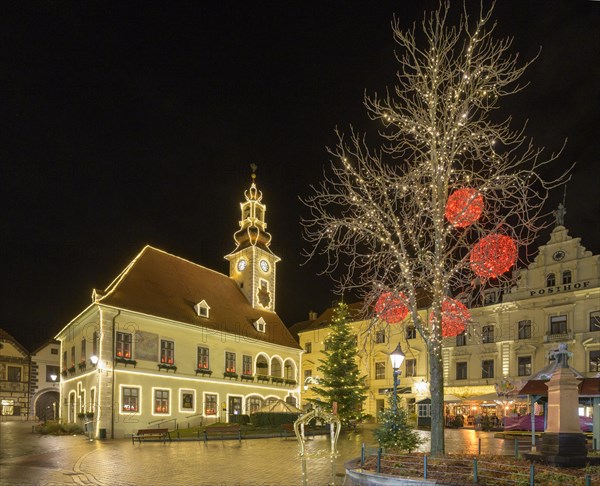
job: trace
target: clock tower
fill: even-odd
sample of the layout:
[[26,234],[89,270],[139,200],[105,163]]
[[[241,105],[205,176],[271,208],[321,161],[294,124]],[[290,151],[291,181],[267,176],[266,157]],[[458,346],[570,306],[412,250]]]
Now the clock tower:
[[[245,201],[240,204],[241,212],[240,229],[233,235],[236,246],[233,252],[224,257],[230,262],[229,276],[236,281],[252,306],[256,308],[263,308],[275,312],[276,264],[280,259],[270,249],[271,236],[266,230],[267,225],[265,221],[266,206],[262,202],[262,192],[256,188],[256,175],[253,171],[250,188],[244,192]],[[256,166],[252,164],[252,170],[256,171]]]

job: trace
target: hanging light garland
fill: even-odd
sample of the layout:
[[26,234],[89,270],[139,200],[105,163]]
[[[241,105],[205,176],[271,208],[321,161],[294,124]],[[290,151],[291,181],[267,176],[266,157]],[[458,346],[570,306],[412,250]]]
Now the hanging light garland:
[[449,197],[446,204],[445,215],[446,219],[455,227],[464,228],[476,222],[480,217],[483,210],[484,204],[482,195],[475,189],[471,188],[462,188],[453,192]]
[[375,309],[380,318],[391,324],[401,322],[408,314],[409,310],[405,303],[407,300],[404,294],[400,292],[399,296],[394,296],[393,292],[386,292],[380,296],[375,306]]
[[[455,336],[463,332],[466,328],[466,324],[470,321],[471,317],[469,310],[459,301],[446,297],[442,303],[442,337],[450,337]],[[430,321],[433,320],[433,313],[430,313]]]
[[471,251],[470,260],[470,264],[472,271],[480,277],[485,278],[495,278],[509,270],[515,263],[517,256],[517,247],[516,243],[511,237],[498,234],[492,234],[477,242]]

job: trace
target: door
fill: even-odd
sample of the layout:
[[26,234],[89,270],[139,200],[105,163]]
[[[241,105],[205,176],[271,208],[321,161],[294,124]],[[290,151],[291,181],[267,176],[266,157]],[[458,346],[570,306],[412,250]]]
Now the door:
[[242,411],[242,396],[230,396],[228,402],[229,422],[233,422],[237,419],[232,419],[231,415],[241,415]]

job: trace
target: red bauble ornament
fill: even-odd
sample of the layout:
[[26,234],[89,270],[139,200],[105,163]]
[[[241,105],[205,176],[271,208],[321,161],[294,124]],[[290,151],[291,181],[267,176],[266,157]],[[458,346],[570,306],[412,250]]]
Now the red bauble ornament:
[[476,189],[470,188],[462,188],[453,192],[449,197],[446,204],[445,217],[453,226],[463,228],[472,224],[478,220],[482,213],[484,205],[482,196]]
[[[469,310],[460,302],[450,298],[445,298],[442,304],[442,337],[448,337],[455,336],[463,332],[466,328],[466,324],[471,318]],[[430,315],[430,320],[434,319],[432,312]]]
[[380,318],[388,322],[389,324],[401,322],[408,314],[408,308],[406,304],[407,300],[403,293],[396,297],[390,291],[382,294],[375,305],[375,309]]
[[470,266],[474,273],[483,278],[494,278],[506,272],[515,263],[517,256],[517,246],[515,241],[510,237],[504,235],[492,234],[482,239],[473,247],[470,257]]

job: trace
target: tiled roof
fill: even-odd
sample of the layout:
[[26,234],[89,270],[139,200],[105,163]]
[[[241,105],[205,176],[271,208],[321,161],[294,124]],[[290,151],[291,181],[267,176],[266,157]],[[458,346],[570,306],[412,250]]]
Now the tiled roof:
[[[96,298],[98,303],[145,314],[225,332],[297,349],[299,346],[276,313],[252,308],[236,283],[227,276],[147,245],[140,253],[103,293]],[[194,309],[194,305],[204,300],[210,308],[208,318],[198,317]],[[252,323],[261,317],[266,321],[266,333],[257,332]]]

